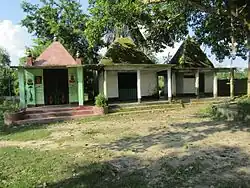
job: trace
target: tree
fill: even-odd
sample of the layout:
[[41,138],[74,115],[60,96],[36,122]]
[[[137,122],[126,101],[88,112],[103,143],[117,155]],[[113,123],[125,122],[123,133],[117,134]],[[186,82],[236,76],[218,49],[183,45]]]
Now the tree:
[[[30,51],[33,58],[36,59],[48,46],[52,43],[49,41],[43,41],[40,39],[35,39],[33,40],[34,44],[32,47],[27,47],[26,50],[27,51],[29,50]],[[27,54],[24,55],[26,56],[24,56],[19,59],[20,65],[24,65],[27,61]]]
[[164,7],[160,5],[155,5],[149,6],[140,0],[133,0],[135,1],[127,0],[118,1],[110,0],[89,0],[90,6],[89,10],[90,14],[90,18],[87,22],[87,29],[84,31],[91,46],[103,42],[106,47],[110,45],[114,40],[120,37],[131,37],[135,43],[141,50],[150,52],[153,51],[157,52],[168,46],[173,46],[174,42],[182,39],[188,32],[187,24],[188,22],[188,18],[186,12],[180,12],[179,7],[179,3],[174,2],[174,1]]
[[[181,4],[182,10],[188,9],[191,17],[189,24],[190,28],[191,26],[195,32],[196,37],[199,42],[211,47],[212,53],[216,55],[217,59],[221,61],[227,56],[234,58],[234,56],[242,57],[245,60],[248,54],[249,60],[248,67],[249,65],[248,82],[248,94],[250,97],[250,10],[250,4],[249,0],[188,0],[184,1],[182,0],[178,0]],[[174,0],[144,0],[145,3],[149,5],[154,4],[159,4],[163,5],[170,4]]]
[[26,0],[21,3],[22,10],[26,13],[26,17],[20,23],[27,28],[29,32],[35,35],[39,40],[35,47],[33,47],[33,52],[41,49],[45,45],[52,42],[55,36],[56,36],[59,41],[68,49],[72,56],[75,56],[78,50],[84,59],[85,63],[96,63],[98,47],[93,45],[90,49],[84,34],[84,31],[86,27],[86,23],[88,16],[82,12],[81,4],[76,0],[40,0],[40,5],[28,3]]
[[5,49],[0,47],[0,66],[1,68],[10,66],[10,61],[11,63],[10,58],[10,57],[8,53]]
[[0,96],[4,96],[13,95],[14,93],[14,82],[16,78],[15,76],[15,72],[11,69],[10,68],[10,57],[8,53],[4,48],[0,48]]

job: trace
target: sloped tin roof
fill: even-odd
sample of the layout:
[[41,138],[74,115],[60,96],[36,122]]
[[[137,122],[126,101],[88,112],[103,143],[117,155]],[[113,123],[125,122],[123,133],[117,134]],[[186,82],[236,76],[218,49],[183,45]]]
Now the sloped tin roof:
[[171,58],[170,64],[174,64],[176,67],[181,68],[214,68],[214,66],[213,64],[206,55],[201,49],[198,43],[197,43],[190,37],[188,37],[182,44],[172,59]]
[[112,64],[153,64],[153,63],[148,56],[138,49],[131,38],[127,37],[123,38],[119,38],[114,41],[109,48],[106,53],[104,58],[101,60],[100,64],[105,64],[103,65]]
[[33,62],[33,66],[63,66],[76,65],[78,64],[75,60],[64,47],[60,42],[55,41]]

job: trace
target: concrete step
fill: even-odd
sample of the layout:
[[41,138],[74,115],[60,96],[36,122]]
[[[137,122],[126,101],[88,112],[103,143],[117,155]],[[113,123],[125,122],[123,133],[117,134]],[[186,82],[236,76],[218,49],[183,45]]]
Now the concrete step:
[[138,111],[142,111],[146,110],[144,111],[157,110],[162,110],[175,109],[182,108],[182,105],[179,103],[174,103],[176,104],[172,103],[174,104],[157,104],[143,105],[133,106],[135,105],[131,106],[111,106],[113,107],[109,108],[109,112],[111,113],[120,112],[129,112]]
[[29,119],[46,118],[53,117],[70,116],[85,115],[89,115],[94,114],[94,111],[92,110],[77,110],[73,109],[75,110],[53,111],[51,111],[51,110],[47,112],[43,111],[45,112],[41,112],[37,113],[39,112],[33,113],[35,112],[29,113],[31,112],[26,112],[25,117],[25,119]]
[[14,124],[14,125],[18,125],[33,124],[45,124],[59,122],[64,121],[68,121],[78,119],[80,119],[85,117],[98,116],[94,114],[87,114],[83,115],[83,114],[81,115],[68,116],[54,117],[38,118],[31,118],[23,120],[16,121]]
[[59,107],[61,106],[46,106],[42,107],[38,107],[30,108],[26,109],[26,113],[33,114],[38,113],[55,112],[72,111],[72,110],[77,111],[82,111],[87,110],[85,111],[93,110],[94,107],[92,106],[86,106],[78,107],[80,106],[72,107],[68,106],[68,107],[63,106]]

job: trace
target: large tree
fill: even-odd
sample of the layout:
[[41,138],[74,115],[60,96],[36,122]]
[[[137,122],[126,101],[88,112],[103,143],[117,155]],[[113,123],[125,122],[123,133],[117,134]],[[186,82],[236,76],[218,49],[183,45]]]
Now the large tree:
[[86,23],[88,16],[82,10],[81,4],[76,0],[40,0],[40,4],[32,4],[26,1],[21,2],[21,6],[26,16],[20,23],[27,28],[29,32],[35,35],[39,39],[39,43],[35,46],[36,48],[32,50],[35,51],[40,48],[41,49],[45,45],[52,42],[55,36],[69,51],[74,57],[77,51],[79,51],[81,55],[87,63],[96,63],[97,53],[98,47],[94,46],[90,49],[84,33],[86,27]]
[[164,7],[160,5],[155,5],[149,6],[140,0],[124,0],[120,1],[112,0],[89,0],[90,6],[89,10],[90,16],[85,33],[91,45],[102,42],[107,46],[118,37],[131,37],[137,46],[142,49],[153,50],[157,52],[167,46],[172,46],[175,41],[182,39],[188,33],[187,24],[189,18],[187,14],[188,10],[184,10],[187,12],[181,12],[179,2],[172,2]]
[[11,63],[9,54],[8,53],[4,48],[0,47],[0,96],[6,96],[15,94],[14,90],[15,90],[13,85],[14,85],[15,80],[17,79],[16,76],[15,72],[11,69],[10,68],[10,63]]
[[222,61],[226,57],[235,58],[235,56],[241,57],[246,60],[248,54],[249,63],[248,64],[249,69],[248,80],[248,94],[250,97],[250,4],[249,0],[184,0],[143,0],[147,5],[156,4],[166,5],[167,4],[171,4],[172,1],[179,2],[183,5],[181,5],[183,12],[188,7],[191,18],[189,25],[194,31],[196,37],[200,44],[204,44],[210,47],[213,54],[215,54],[218,60]]

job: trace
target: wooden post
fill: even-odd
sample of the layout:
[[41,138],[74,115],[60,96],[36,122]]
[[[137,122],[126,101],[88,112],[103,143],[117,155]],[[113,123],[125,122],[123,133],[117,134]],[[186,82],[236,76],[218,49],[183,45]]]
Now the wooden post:
[[20,108],[22,109],[26,108],[25,91],[25,79],[24,68],[19,68],[18,71],[19,88],[20,102]]
[[230,72],[231,73],[230,76],[230,97],[233,98],[234,96],[234,69],[231,69]]
[[198,99],[199,97],[199,70],[197,70],[197,72],[195,74],[195,91],[196,89],[195,93]]
[[84,86],[83,71],[83,67],[77,67],[77,71],[78,85],[78,96],[79,106],[83,106],[84,104]]
[[141,101],[141,71],[139,70],[137,70],[137,93],[138,103],[142,102]]
[[213,94],[214,98],[217,98],[218,96],[218,81],[217,72],[214,72],[213,85]]
[[170,103],[172,100],[172,81],[171,68],[169,68],[167,72],[168,73],[167,77],[168,75],[168,99]]
[[108,88],[107,83],[107,72],[108,71],[104,70],[103,77],[103,85],[104,83],[103,87],[104,95],[108,100],[108,93],[107,86]]

